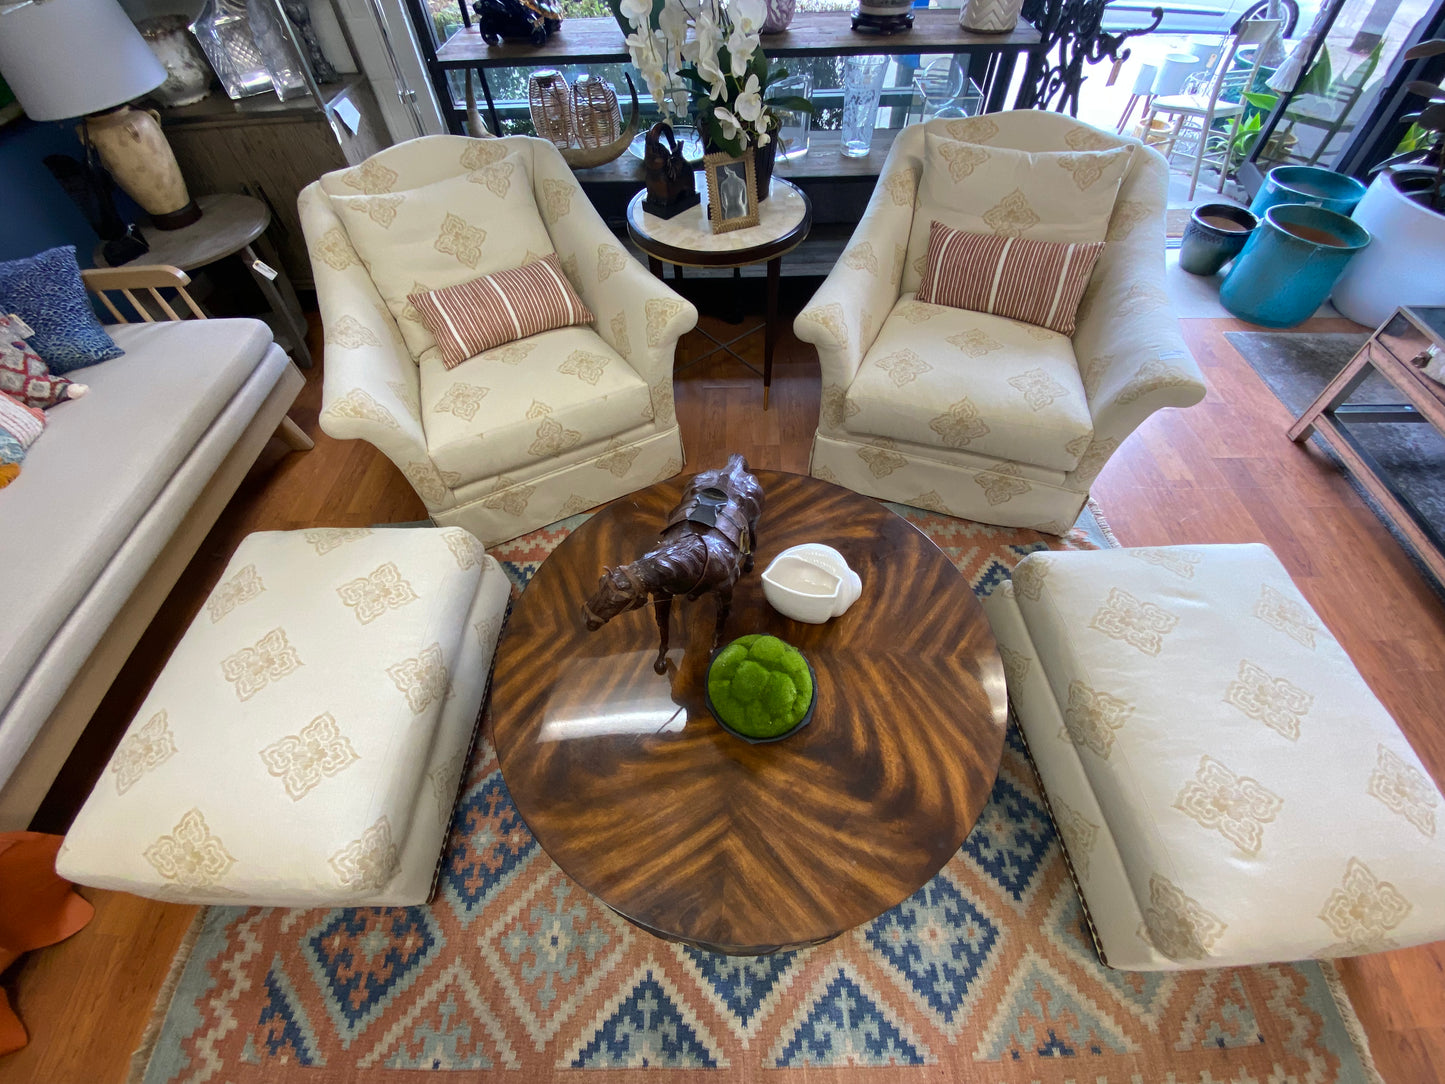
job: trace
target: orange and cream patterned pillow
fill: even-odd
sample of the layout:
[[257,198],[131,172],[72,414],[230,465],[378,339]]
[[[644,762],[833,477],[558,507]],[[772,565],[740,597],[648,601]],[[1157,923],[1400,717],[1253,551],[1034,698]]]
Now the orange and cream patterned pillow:
[[561,327],[594,323],[595,317],[569,283],[555,252],[519,267],[483,276],[445,289],[412,294],[408,298],[437,342],[445,366],[449,369],[492,347]]
[[1102,243],[1054,243],[999,236],[988,236],[952,229],[935,220],[931,226],[926,264],[916,297],[918,301],[1016,319],[1067,335],[1073,334],[1077,309],[1094,267],[1106,244]]

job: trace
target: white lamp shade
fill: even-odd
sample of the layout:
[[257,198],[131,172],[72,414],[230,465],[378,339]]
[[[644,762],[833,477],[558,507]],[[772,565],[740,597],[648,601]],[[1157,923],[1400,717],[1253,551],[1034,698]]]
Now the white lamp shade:
[[35,120],[61,120],[107,110],[148,93],[166,80],[166,71],[116,0],[37,0],[7,9],[0,0],[0,71],[28,116]]

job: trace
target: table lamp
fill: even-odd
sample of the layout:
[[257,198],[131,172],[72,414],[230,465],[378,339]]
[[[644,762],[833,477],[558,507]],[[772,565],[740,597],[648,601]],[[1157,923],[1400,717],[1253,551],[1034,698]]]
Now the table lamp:
[[28,116],[37,122],[81,118],[81,141],[93,146],[118,184],[150,215],[157,229],[178,229],[199,219],[201,211],[191,197],[155,114],[126,104],[161,85],[168,74],[116,0],[0,0],[0,71]]

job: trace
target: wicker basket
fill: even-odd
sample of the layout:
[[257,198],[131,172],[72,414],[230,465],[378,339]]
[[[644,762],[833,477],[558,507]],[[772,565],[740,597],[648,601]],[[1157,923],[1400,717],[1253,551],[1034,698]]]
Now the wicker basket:
[[601,79],[585,74],[578,76],[570,91],[575,138],[580,147],[590,149],[605,146],[617,140],[622,130],[622,119],[617,94],[609,84]]
[[529,102],[530,114],[537,136],[549,140],[561,149],[571,146],[574,127],[570,89],[564,76],[556,70],[538,70],[529,77]]

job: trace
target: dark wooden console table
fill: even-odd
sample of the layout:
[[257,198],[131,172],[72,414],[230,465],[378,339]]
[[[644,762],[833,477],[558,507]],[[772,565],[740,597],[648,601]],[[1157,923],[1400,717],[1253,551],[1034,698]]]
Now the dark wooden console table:
[[[961,28],[959,8],[917,9],[912,30],[884,37],[854,33],[848,12],[799,12],[789,30],[763,38],[763,46],[770,59],[823,56],[945,54],[969,56],[969,74],[985,92],[985,111],[1002,110],[1018,56],[1041,48],[1040,34],[1032,25],[1022,21],[1008,34],[978,34]],[[494,131],[500,130],[485,70],[502,67],[553,67],[562,65],[617,63],[629,61],[618,23],[612,17],[570,18],[541,47],[525,42],[505,42],[492,47],[483,42],[476,27],[461,28],[426,59],[441,101],[450,105],[451,99],[445,72],[477,69]],[[427,42],[422,41],[423,54],[432,53]]]
[[[1445,354],[1445,307],[1403,307],[1381,326],[1287,431],[1290,439],[1299,443],[1317,431],[1361,483],[1439,581],[1445,584],[1445,542],[1438,529],[1398,492],[1368,450],[1350,433],[1349,425],[1373,422],[1427,423],[1445,435],[1445,385],[1424,374],[1427,364],[1436,373]],[[1407,401],[1403,404],[1345,403],[1373,369],[1391,382]]]

